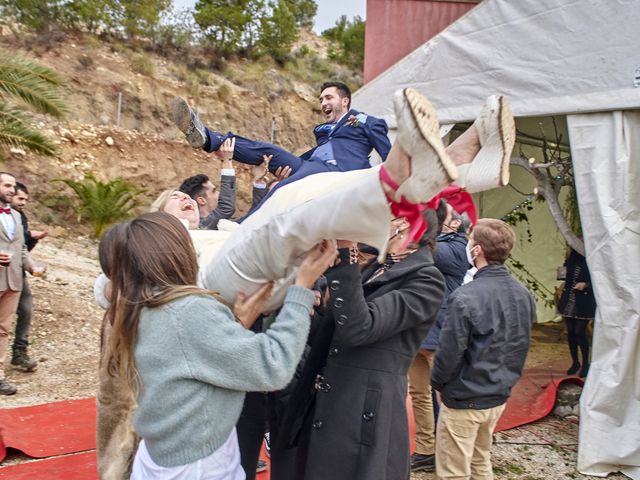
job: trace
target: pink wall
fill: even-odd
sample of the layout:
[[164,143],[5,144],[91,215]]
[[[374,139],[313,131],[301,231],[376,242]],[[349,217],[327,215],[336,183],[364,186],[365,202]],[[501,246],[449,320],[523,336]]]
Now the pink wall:
[[478,3],[474,0],[466,1],[408,0],[367,0],[364,78],[366,84],[371,80],[441,31],[472,8]]

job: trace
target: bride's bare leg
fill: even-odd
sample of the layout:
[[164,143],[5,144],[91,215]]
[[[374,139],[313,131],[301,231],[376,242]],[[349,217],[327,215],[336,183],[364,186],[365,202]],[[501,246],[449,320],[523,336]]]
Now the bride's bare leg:
[[480,140],[477,129],[474,125],[472,125],[453,141],[450,145],[446,147],[446,151],[449,156],[455,165],[458,166],[471,163],[475,157],[479,152],[481,148]]
[[507,99],[503,96],[494,95],[487,98],[483,107],[478,117],[471,127],[456,139],[446,150],[451,159],[457,166],[460,175],[456,183],[471,193],[478,192],[506,185],[509,180],[510,173],[509,169],[511,153],[514,147],[516,134],[514,120]]

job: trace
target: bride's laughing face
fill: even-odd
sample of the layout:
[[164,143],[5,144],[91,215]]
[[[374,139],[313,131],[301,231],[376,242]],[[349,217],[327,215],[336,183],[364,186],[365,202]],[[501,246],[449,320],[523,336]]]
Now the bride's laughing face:
[[197,229],[200,221],[200,217],[196,201],[186,194],[177,190],[171,193],[164,207],[164,212],[168,213],[180,219],[187,220],[189,223],[189,229]]

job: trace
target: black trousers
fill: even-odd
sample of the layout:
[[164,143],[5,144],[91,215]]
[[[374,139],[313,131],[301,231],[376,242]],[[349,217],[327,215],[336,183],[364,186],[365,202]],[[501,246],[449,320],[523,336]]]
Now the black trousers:
[[15,334],[12,348],[14,353],[21,350],[25,351],[29,344],[29,338],[31,327],[33,312],[33,296],[29,284],[25,275],[23,273],[23,287],[17,309],[17,318],[15,328]]
[[241,463],[246,475],[246,480],[254,480],[256,475],[256,468],[263,439],[264,434],[267,428],[267,394],[256,392],[250,392],[246,394],[243,408],[240,417],[236,426],[240,451]]

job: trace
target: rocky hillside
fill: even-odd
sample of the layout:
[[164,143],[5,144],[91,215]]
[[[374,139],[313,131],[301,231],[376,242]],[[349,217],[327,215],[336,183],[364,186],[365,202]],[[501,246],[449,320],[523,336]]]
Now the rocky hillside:
[[[46,206],[53,196],[71,194],[62,185],[50,180],[67,177],[76,179],[91,171],[101,180],[121,176],[146,189],[149,202],[161,190],[178,185],[181,179],[196,173],[206,173],[216,178],[219,165],[215,158],[187,146],[169,118],[168,104],[176,94],[185,97],[196,107],[206,124],[221,131],[234,131],[246,136],[269,141],[274,134],[276,143],[295,152],[302,152],[314,144],[310,126],[320,121],[316,98],[322,74],[333,75],[336,71],[323,57],[326,47],[321,39],[308,32],[299,40],[307,53],[283,68],[265,59],[257,61],[192,58],[203,52],[191,52],[189,57],[163,56],[117,42],[105,41],[91,36],[69,36],[54,44],[26,34],[18,36],[8,30],[0,31],[0,46],[35,59],[59,72],[67,81],[65,92],[71,112],[62,123],[45,117],[38,120],[39,125],[60,147],[59,158],[47,158],[13,149],[6,162],[5,169],[13,172],[33,190],[33,196],[39,203],[32,208],[35,217],[46,223],[74,223],[73,217]],[[250,199],[248,169],[240,169],[239,205],[242,209]],[[118,94],[122,99],[119,127],[115,125]],[[202,67],[208,63],[217,65],[218,70]]]

